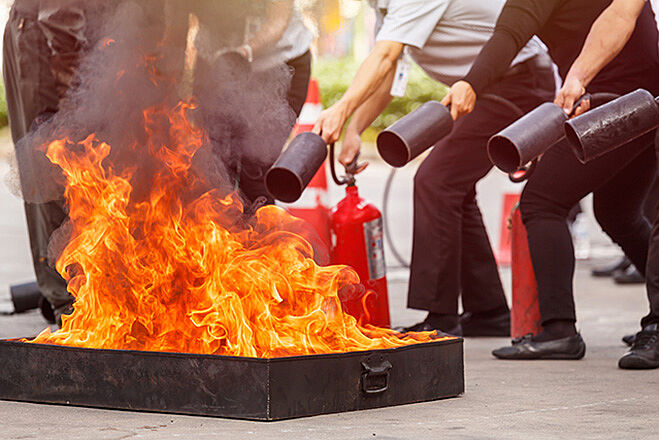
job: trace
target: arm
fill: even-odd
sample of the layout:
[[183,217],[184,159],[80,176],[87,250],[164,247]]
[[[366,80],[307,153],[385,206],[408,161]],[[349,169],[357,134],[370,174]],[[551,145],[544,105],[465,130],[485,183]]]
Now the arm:
[[371,97],[385,79],[394,71],[396,62],[406,45],[422,49],[449,5],[449,0],[389,0],[388,11],[383,18],[381,27],[377,32],[375,47],[367,59],[363,62],[345,95],[333,106],[322,113],[314,129],[314,133],[321,134],[328,143],[336,142],[340,137],[344,124],[360,105]]
[[[358,107],[348,125],[339,158],[339,162],[345,166],[354,161],[361,148],[361,134],[366,130],[388,105],[392,99],[390,92],[395,72],[393,69],[388,78],[383,81],[371,97]],[[368,165],[367,163],[357,171],[360,172]]]
[[[566,113],[570,113],[575,101],[585,93],[586,87],[599,72],[604,67],[621,51],[633,33],[637,19],[644,7],[645,0],[614,0],[612,4],[606,9],[594,23],[586,40],[583,48],[578,58],[574,62],[567,75],[563,86],[556,98],[555,103],[563,108]],[[580,114],[588,109],[588,104],[584,103],[575,114]]]
[[508,0],[499,17],[493,34],[489,41],[484,45],[469,72],[464,79],[455,83],[449,91],[443,102],[446,105],[451,105],[454,120],[473,111],[478,94],[482,93],[486,88],[504,75],[519,52],[535,34],[537,34],[550,19],[553,12],[560,0]]
[[319,134],[329,143],[338,141],[344,126],[349,117],[355,112],[358,107],[373,95],[384,81],[395,71],[396,62],[403,50],[404,45],[398,42],[390,41],[378,41],[373,50],[362,64],[348,89],[341,99],[331,107],[322,112],[313,130],[314,133]]

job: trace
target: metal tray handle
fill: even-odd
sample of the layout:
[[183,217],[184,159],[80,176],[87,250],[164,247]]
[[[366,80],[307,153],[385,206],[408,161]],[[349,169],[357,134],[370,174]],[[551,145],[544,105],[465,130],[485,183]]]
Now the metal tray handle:
[[366,362],[361,363],[363,371],[361,378],[363,392],[370,395],[383,393],[388,390],[389,382],[389,376],[392,365],[389,361],[383,360],[376,364],[370,364]]

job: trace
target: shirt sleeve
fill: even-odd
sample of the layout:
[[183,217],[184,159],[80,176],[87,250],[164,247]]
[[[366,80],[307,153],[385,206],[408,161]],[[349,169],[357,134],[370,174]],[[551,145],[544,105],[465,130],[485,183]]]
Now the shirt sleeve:
[[470,83],[477,94],[499,79],[503,76],[518,53],[528,42],[537,33],[549,22],[554,11],[562,0],[508,0],[499,17],[493,34],[490,40],[485,44],[464,80]]
[[448,7],[449,0],[391,0],[379,31],[376,37],[376,41],[394,41],[422,49],[433,32]]

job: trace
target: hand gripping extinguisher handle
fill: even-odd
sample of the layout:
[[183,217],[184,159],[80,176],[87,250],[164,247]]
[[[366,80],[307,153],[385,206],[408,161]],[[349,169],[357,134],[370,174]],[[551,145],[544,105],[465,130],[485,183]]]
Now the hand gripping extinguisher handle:
[[346,172],[346,176],[339,178],[336,173],[335,164],[335,145],[333,142],[329,147],[329,158],[331,175],[334,182],[339,186],[344,185],[352,186],[355,185],[356,180],[354,176],[361,165],[358,161],[360,153],[358,153],[355,157],[345,168]]

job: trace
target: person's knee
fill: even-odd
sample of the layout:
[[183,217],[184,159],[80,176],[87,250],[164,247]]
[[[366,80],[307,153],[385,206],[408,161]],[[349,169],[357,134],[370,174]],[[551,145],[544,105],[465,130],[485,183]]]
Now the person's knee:
[[532,190],[527,187],[522,193],[519,206],[523,223],[527,225],[537,219],[546,218],[558,219],[567,218],[568,212],[569,210],[563,208],[556,203],[552,202],[550,198],[549,198],[541,192]]

